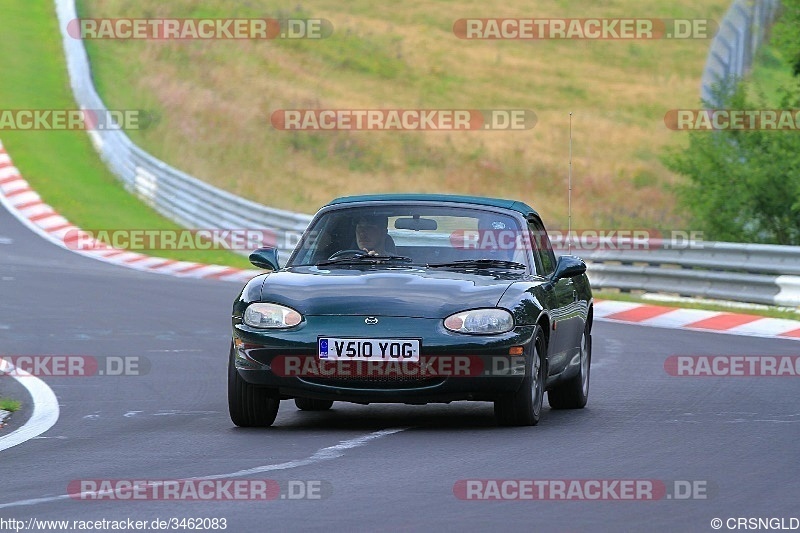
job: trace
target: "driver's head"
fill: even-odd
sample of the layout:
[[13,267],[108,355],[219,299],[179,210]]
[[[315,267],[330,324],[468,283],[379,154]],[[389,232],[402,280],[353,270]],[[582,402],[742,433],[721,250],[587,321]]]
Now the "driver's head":
[[385,216],[360,216],[356,222],[356,239],[359,249],[366,249],[371,251],[384,252],[386,237],[388,230],[388,218]]

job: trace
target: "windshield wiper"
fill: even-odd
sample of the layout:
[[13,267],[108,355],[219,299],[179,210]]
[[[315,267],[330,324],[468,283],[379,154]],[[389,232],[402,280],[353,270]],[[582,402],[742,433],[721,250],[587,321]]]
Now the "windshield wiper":
[[323,266],[337,264],[355,263],[355,264],[364,262],[371,263],[390,261],[407,262],[411,262],[412,258],[406,256],[392,255],[371,255],[365,252],[357,255],[345,256],[316,263],[316,266]]
[[436,263],[428,264],[427,267],[432,268],[495,268],[518,269],[526,269],[525,265],[517,262],[511,261],[492,259],[469,259],[465,260],[442,263]]

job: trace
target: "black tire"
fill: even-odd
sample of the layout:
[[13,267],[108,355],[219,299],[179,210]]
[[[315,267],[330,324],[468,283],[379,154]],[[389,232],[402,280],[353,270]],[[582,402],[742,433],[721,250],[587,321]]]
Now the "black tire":
[[552,409],[580,409],[586,406],[588,400],[591,359],[591,350],[592,340],[588,324],[582,335],[580,350],[580,358],[579,373],[567,381],[548,391],[548,401]]
[[231,346],[228,369],[228,396],[229,414],[232,421],[236,426],[245,427],[268,427],[272,425],[277,415],[280,404],[280,399],[271,389],[255,386],[248,383],[240,377],[235,367],[233,346]]
[[538,424],[540,419],[543,405],[546,370],[545,356],[546,352],[546,347],[541,330],[537,328],[532,348],[532,352],[527,365],[525,378],[519,390],[510,396],[495,400],[494,405],[494,411],[496,419],[499,425],[508,426],[534,426]]
[[333,400],[325,400],[306,398],[295,398],[295,404],[298,409],[305,411],[324,411],[330,409],[333,404]]

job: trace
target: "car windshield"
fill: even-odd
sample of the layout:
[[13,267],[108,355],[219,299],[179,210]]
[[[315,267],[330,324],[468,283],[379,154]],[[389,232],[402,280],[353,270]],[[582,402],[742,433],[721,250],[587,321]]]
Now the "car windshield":
[[365,207],[346,207],[330,210],[318,217],[306,231],[287,264],[288,267],[313,265],[320,266],[359,264],[402,266],[414,265],[433,268],[474,269],[507,269],[519,272],[530,264],[527,231],[521,228],[520,222],[511,215],[486,209],[431,205],[390,204]]

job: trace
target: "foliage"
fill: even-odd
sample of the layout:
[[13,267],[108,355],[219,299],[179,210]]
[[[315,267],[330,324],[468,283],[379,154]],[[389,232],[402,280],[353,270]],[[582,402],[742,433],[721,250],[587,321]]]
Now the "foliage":
[[[679,201],[691,214],[695,227],[704,231],[706,240],[787,244],[800,244],[800,130],[744,130],[724,129],[715,131],[691,131],[688,149],[670,151],[663,159],[665,165],[672,170],[688,177],[688,182],[679,187]],[[750,100],[746,85],[741,83],[733,87],[720,87],[717,95],[723,103],[722,108],[733,109],[761,109],[770,108],[761,96],[756,103]],[[780,109],[800,109],[800,93],[786,90],[781,100]]]
[[772,29],[772,43],[792,65],[794,75],[800,77],[800,0],[782,0],[781,7],[780,17]]
[[15,400],[4,398],[0,398],[0,410],[4,410],[6,411],[13,412],[19,410],[21,406],[21,402]]

